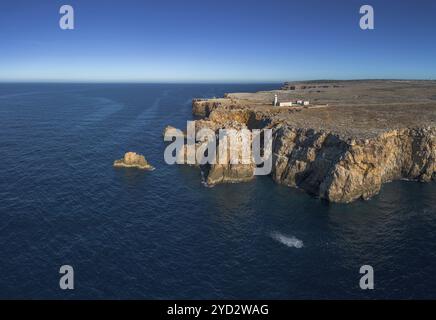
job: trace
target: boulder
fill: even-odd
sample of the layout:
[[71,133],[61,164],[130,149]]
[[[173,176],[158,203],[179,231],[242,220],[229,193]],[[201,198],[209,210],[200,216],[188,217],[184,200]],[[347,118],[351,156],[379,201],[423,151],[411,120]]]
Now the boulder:
[[127,152],[122,159],[116,160],[113,165],[115,167],[135,168],[139,169],[148,170],[154,170],[155,168],[148,163],[148,162],[143,155],[138,154],[134,152]]

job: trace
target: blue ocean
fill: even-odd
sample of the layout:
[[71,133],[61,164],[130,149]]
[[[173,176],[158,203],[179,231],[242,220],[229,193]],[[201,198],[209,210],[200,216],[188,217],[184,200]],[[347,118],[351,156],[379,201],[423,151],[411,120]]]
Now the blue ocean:
[[[313,299],[436,298],[436,183],[397,181],[384,185],[380,194],[368,201],[359,201],[349,204],[329,204],[299,190],[276,185],[269,176],[258,177],[252,182],[204,187],[200,172],[197,168],[165,164],[163,156],[165,147],[162,132],[166,124],[185,129],[187,120],[192,119],[191,102],[192,98],[220,96],[227,92],[268,90],[278,88],[276,84],[26,84],[0,84],[0,298],[111,299]],[[149,172],[132,169],[116,169],[111,165],[128,151],[142,153],[157,170]],[[70,264],[74,269],[75,290],[61,290],[59,267]],[[368,264],[374,268],[374,290],[361,290],[359,268]]]

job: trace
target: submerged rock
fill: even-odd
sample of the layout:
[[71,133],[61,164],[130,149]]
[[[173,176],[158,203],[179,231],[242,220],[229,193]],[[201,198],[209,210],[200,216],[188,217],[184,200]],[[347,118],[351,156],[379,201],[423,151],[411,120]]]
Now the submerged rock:
[[134,168],[146,170],[154,170],[155,168],[151,165],[148,162],[143,155],[138,154],[134,152],[127,152],[122,159],[116,160],[115,161],[113,165],[115,167],[119,167]]

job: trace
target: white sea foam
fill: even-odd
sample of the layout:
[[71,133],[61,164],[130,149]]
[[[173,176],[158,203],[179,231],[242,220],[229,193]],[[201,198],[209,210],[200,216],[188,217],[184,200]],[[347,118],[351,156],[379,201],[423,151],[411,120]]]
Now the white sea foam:
[[290,237],[284,235],[278,232],[273,232],[272,234],[271,232],[271,237],[281,243],[289,247],[300,248],[304,247],[303,246],[303,241],[298,239],[295,237],[294,236]]

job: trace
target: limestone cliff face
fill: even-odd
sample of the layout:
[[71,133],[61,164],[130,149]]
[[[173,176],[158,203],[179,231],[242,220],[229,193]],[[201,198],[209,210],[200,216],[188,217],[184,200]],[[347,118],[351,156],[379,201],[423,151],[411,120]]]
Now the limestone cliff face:
[[208,185],[213,185],[221,183],[236,183],[249,181],[254,178],[254,165],[238,164],[215,164],[211,165],[209,170],[207,173],[207,179],[206,181]]
[[[196,129],[209,128],[217,132],[222,128],[248,129],[269,127],[273,129],[273,164],[271,176],[277,183],[300,188],[309,193],[332,202],[350,202],[360,198],[368,199],[378,193],[383,183],[400,179],[411,179],[426,182],[436,179],[436,127],[389,129],[377,135],[360,139],[337,134],[333,132],[297,127],[272,119],[271,114],[251,110],[253,109],[236,108],[230,104],[225,105],[215,99],[211,101],[205,100],[193,100],[193,113],[204,118],[196,121]],[[254,176],[255,165],[235,165],[228,162],[224,164],[217,164],[202,166],[208,184],[250,181]]]
[[[309,193],[333,202],[350,202],[359,198],[368,199],[378,193],[383,183],[394,180],[403,179],[411,179],[421,181],[436,180],[436,128],[427,128],[413,129],[407,128],[388,131],[371,139],[356,140],[343,138],[333,133],[304,128],[293,128],[286,125],[277,125],[273,130],[273,167],[271,175],[276,182],[292,187],[298,187]],[[208,184],[248,181],[254,177],[254,166],[244,165],[218,165],[211,165],[207,177]],[[221,118],[213,117],[216,121],[206,120],[206,124],[215,128],[229,126],[235,121],[248,122],[249,117],[245,118],[239,114],[228,112],[226,117]],[[235,118],[229,118],[233,113]]]
[[[232,145],[229,141],[227,147],[228,153],[226,159],[220,159],[217,153],[216,163],[210,164],[202,164],[196,161],[195,166],[199,166],[204,173],[205,181],[208,185],[213,185],[223,183],[238,183],[252,180],[254,177],[255,166],[253,158],[249,159],[250,163],[243,162],[242,154],[247,154],[246,147],[251,148],[251,141],[247,144],[243,143],[243,138],[241,134],[241,130],[248,129],[247,124],[255,125],[262,122],[262,120],[256,120],[256,114],[252,112],[241,110],[215,109],[217,106],[210,108],[208,101],[194,100],[193,105],[194,113],[197,115],[207,114],[209,116],[195,121],[195,129],[197,133],[206,128],[215,132],[216,138],[216,142],[220,142],[218,138],[220,129],[232,129],[236,130],[236,139]],[[188,156],[195,157],[195,150],[198,150],[203,144],[207,146],[207,139],[203,141],[196,141],[195,145],[195,149],[188,148],[185,143],[183,157],[179,161],[187,163]],[[175,136],[176,129],[167,125],[164,131],[164,137],[166,134]],[[238,155],[238,164],[231,164],[230,154]]]
[[367,199],[378,193],[382,184],[388,181],[399,179],[415,179],[421,181],[436,180],[436,129],[402,129],[389,131],[373,139],[367,140],[357,140],[346,141],[334,134],[305,129],[293,129],[285,126],[277,129],[274,136],[273,151],[273,171],[272,175],[275,181],[290,186],[300,187],[310,193],[333,202],[349,202],[359,198]]
[[197,99],[192,101],[192,111],[193,115],[201,117],[208,117],[211,112],[221,106],[221,103],[213,101],[203,100],[199,100]]
[[270,121],[269,115],[261,112],[257,112],[247,109],[241,109],[229,102],[225,103],[214,100],[211,101],[207,100],[193,100],[192,105],[192,111],[195,116],[207,119],[218,124],[228,124],[231,122],[236,122],[244,124],[251,128],[261,128],[267,125]]
[[[217,163],[209,166],[207,173],[207,183],[210,185],[221,183],[234,183],[250,181],[254,178],[255,165],[253,157],[251,155],[251,137],[244,142],[243,135],[239,130],[235,135],[235,143],[228,142],[227,146],[228,152],[224,159],[221,159],[219,153],[217,156]],[[238,164],[232,164],[230,157],[231,154],[237,155],[238,160]],[[242,129],[247,129],[245,125],[240,125],[238,129],[242,126]],[[244,161],[243,154],[249,155]],[[236,127],[225,126],[227,129]],[[220,143],[225,143],[221,141]]]
[[275,181],[292,187],[299,187],[313,194],[319,194],[320,186],[332,170],[335,164],[347,150],[347,144],[335,135],[323,132],[319,132],[309,129],[300,129],[290,128],[286,126],[279,126],[275,131],[273,137],[273,167],[272,176]]

